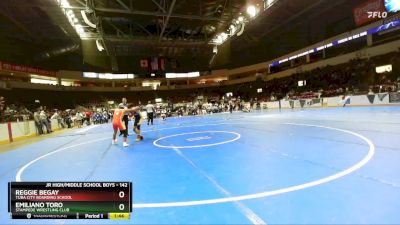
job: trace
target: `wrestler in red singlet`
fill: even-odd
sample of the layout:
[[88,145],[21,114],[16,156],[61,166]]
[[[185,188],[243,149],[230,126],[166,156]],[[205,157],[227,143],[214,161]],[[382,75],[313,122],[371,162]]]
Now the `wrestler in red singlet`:
[[127,131],[125,125],[122,121],[123,115],[124,117],[125,112],[133,112],[138,110],[140,108],[136,107],[135,107],[131,109],[125,109],[121,108],[117,109],[114,109],[113,122],[113,127],[114,131],[113,135],[112,144],[116,144],[117,141],[116,136],[118,129],[119,129],[122,134],[123,132],[124,137],[124,141],[123,146],[128,148],[129,144],[127,144]]
[[113,120],[113,126],[114,130],[115,130],[119,129],[121,132],[125,130],[126,129],[125,125],[122,121],[122,116],[123,118],[125,109],[117,109],[114,111]]

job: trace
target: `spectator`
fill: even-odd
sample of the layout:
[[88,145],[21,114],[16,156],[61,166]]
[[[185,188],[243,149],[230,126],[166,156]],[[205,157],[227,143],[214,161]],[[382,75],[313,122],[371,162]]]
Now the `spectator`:
[[83,117],[84,118],[82,113],[78,111],[77,112],[75,116],[75,120],[78,127],[79,128],[81,128],[83,124],[82,125],[83,121]]
[[103,112],[103,119],[104,123],[108,123],[110,118],[110,117],[109,113],[105,110]]
[[59,128],[63,128],[62,129],[65,127],[64,124],[63,119],[59,113],[59,112],[57,109],[53,115],[52,115],[51,119],[53,119],[57,120]]
[[5,104],[5,100],[3,96],[0,96],[0,122],[3,122],[4,120],[4,112]]
[[149,100],[147,106],[146,104],[146,109],[147,113],[148,123],[146,124],[150,125],[150,122],[152,126],[153,125],[154,111],[155,111],[154,109],[154,105],[150,103],[152,102],[150,101]]
[[397,82],[397,89],[399,93],[400,91],[400,75],[397,79],[396,84]]
[[43,127],[43,125],[44,125],[47,131],[47,133],[51,133],[52,132],[51,128],[51,124],[50,123],[47,115],[45,111],[43,110],[41,110],[40,112],[39,119],[40,117],[40,121]]
[[43,124],[41,122],[40,115],[40,111],[38,110],[34,112],[34,119],[35,125],[37,129],[38,134],[41,135],[44,133],[43,130]]
[[5,106],[5,100],[3,96],[0,96],[0,111],[3,111]]
[[84,118],[85,116],[84,121],[85,119],[86,123],[88,126],[92,124],[91,123],[90,121],[92,116],[92,112],[90,111],[86,111],[84,114]]
[[63,116],[64,120],[67,125],[68,128],[72,128],[72,121],[69,111],[65,111],[63,114]]
[[374,91],[373,93],[372,89],[369,89],[368,95],[374,95]]

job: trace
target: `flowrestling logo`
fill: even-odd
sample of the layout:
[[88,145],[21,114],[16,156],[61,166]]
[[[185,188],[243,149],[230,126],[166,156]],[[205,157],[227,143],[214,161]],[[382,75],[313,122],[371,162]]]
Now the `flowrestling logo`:
[[384,0],[369,0],[359,5],[353,10],[354,12],[354,17],[356,25],[359,26],[372,22],[379,19],[386,18],[388,15],[384,5]]
[[379,11],[369,11],[367,12],[368,16],[368,18],[372,19],[379,18],[377,19],[382,19],[387,18],[388,14],[388,13],[392,13],[400,11],[400,0],[385,0],[385,6],[386,10],[385,12]]
[[387,12],[383,12],[376,11],[372,12],[367,12],[368,14],[368,18],[372,18],[373,19],[378,18],[380,19],[387,18],[388,14]]

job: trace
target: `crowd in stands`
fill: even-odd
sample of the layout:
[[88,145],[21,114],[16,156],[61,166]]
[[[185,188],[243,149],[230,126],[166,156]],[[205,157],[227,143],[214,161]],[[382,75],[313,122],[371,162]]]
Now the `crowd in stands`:
[[62,110],[58,109],[50,109],[45,106],[34,106],[29,109],[25,106],[16,104],[5,105],[5,97],[0,96],[0,122],[28,121],[33,120],[35,124],[38,135],[53,133],[53,129],[51,120],[56,121],[59,129],[78,127],[78,128],[86,125],[108,123],[111,116],[110,112],[104,108],[86,107],[78,106],[74,109],[66,109]]
[[[164,103],[156,104],[156,115],[166,114],[168,116],[194,115],[203,114],[225,112],[229,111],[231,107],[238,110],[243,110],[246,102],[257,106],[263,101],[275,101],[283,99],[309,99],[345,95],[368,94],[383,92],[394,92],[400,90],[400,52],[394,52],[389,54],[366,59],[356,59],[344,64],[319,68],[309,71],[295,74],[291,76],[272,80],[265,82],[261,79],[254,82],[222,87],[216,87],[200,90],[188,91],[182,94],[171,95],[164,99]],[[39,134],[52,133],[50,119],[56,119],[60,128],[80,127],[84,125],[107,123],[110,119],[112,106],[108,103],[113,101],[117,102],[121,99],[104,99],[85,102],[85,106],[79,105],[69,109],[57,109],[41,106],[36,103],[29,106],[15,103],[7,104],[5,97],[0,97],[0,118],[1,122],[34,120]],[[375,67],[389,64],[393,66],[391,72],[379,73],[375,71]],[[127,98],[132,102],[140,102],[137,97]],[[227,92],[232,92],[234,97],[226,97]],[[259,88],[263,88],[262,94],[255,91]],[[304,86],[299,86],[299,81],[304,81]],[[149,99],[139,99],[145,101]]]
[[33,114],[33,118],[35,122],[35,125],[39,134],[52,133],[51,120],[57,120],[58,128],[60,129],[76,127],[88,126],[94,124],[99,124],[108,123],[111,117],[111,112],[105,109],[97,108],[88,109],[90,108],[77,107],[76,109],[59,110],[55,109],[51,110],[47,110],[46,107],[39,107]]
[[[399,90],[400,78],[400,52],[394,52],[383,56],[379,56],[367,59],[356,59],[344,64],[315,69],[311,71],[295,74],[293,76],[272,80],[267,82],[265,97],[269,100],[274,99],[305,99],[323,97],[328,97],[342,95],[351,95],[372,93],[385,92],[394,92]],[[380,73],[375,72],[376,66],[380,66],[390,64],[393,66],[392,72]],[[299,86],[298,82],[303,80],[307,83],[303,86]]]

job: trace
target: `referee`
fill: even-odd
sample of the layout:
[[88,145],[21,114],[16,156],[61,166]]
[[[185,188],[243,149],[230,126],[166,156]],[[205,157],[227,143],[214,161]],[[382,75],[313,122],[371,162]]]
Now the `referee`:
[[152,126],[153,125],[154,113],[155,110],[153,104],[151,104],[151,101],[148,101],[148,105],[146,105],[146,108],[148,120],[147,124],[150,125],[150,122]]
[[[129,136],[128,132],[129,128],[128,130],[129,117],[128,119],[129,112],[125,112],[125,113],[122,119],[124,121],[126,129],[127,136]],[[118,108],[123,109],[121,108],[125,109],[128,109],[127,99],[126,98],[122,98],[122,104],[121,102],[118,106]],[[120,130],[120,132],[119,136],[121,136],[123,134]]]

